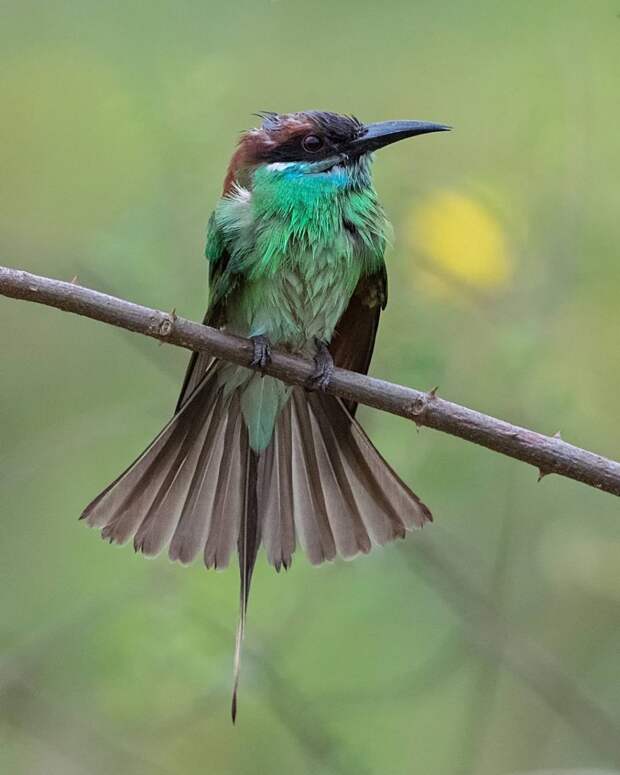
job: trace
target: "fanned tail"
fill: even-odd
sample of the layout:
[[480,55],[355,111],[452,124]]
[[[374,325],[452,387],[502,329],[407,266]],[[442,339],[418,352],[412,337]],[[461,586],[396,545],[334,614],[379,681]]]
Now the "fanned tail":
[[[222,370],[231,366],[215,361],[208,363],[201,379],[188,384],[176,415],[132,465],[87,506],[81,517],[90,525],[101,529],[102,538],[121,544],[132,538],[135,550],[153,556],[167,546],[170,559],[189,564],[199,554],[207,567],[224,568],[237,545],[240,571],[240,607],[236,639],[231,710],[233,723],[236,719],[242,648],[250,587],[259,546],[262,541],[269,561],[277,570],[290,567],[297,539],[314,565],[339,555],[348,558],[399,537],[433,519],[428,509],[387,464],[339,398],[294,387],[277,416],[270,442],[258,452],[252,448],[243,408],[243,378],[227,388],[230,371],[222,380]],[[272,413],[274,401],[264,403]]]

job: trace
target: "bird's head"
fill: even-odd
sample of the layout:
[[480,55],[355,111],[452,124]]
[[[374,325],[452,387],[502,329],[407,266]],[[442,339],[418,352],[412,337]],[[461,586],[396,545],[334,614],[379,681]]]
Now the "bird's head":
[[367,161],[371,153],[383,147],[403,139],[429,133],[448,130],[449,126],[423,121],[387,121],[363,125],[356,117],[331,112],[308,111],[285,114],[266,112],[257,115],[263,120],[261,126],[243,133],[237,149],[231,160],[224,186],[224,193],[230,192],[235,183],[247,187],[252,172],[260,167],[271,167],[276,170],[290,169],[301,175],[315,175],[329,172],[335,168],[368,168]]

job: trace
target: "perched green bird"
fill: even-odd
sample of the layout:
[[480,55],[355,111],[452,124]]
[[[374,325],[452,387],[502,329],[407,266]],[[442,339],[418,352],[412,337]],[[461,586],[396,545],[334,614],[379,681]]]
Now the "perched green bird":
[[[313,111],[287,114],[261,113],[262,125],[243,134],[229,166],[222,195],[209,222],[206,251],[209,264],[210,296],[205,323],[254,341],[253,370],[196,353],[192,357],[173,418],[140,457],[87,507],[82,516],[112,542],[123,543],[132,537],[136,550],[153,556],[168,545],[170,558],[188,564],[200,553],[207,568],[226,566],[236,546],[239,554],[241,593],[232,711],[235,718],[241,646],[251,578],[260,543],[276,570],[289,567],[298,541],[312,563],[369,552],[373,544],[383,544],[432,519],[429,510],[386,463],[355,419],[356,405],[324,393],[335,366],[367,373],[380,315],[388,297],[384,256],[387,222],[370,177],[373,151],[405,138],[449,129],[441,124],[413,121],[389,121],[365,125],[352,116]],[[259,371],[269,360],[271,346],[315,358],[315,370],[308,388],[292,387]]]

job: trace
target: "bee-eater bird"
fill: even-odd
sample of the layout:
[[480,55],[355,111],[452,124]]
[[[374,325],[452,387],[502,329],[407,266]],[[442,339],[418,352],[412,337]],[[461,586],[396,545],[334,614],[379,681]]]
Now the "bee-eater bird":
[[[235,719],[241,645],[251,579],[260,543],[275,569],[289,568],[298,541],[313,565],[340,556],[348,558],[399,537],[432,519],[430,512],[376,450],[355,418],[356,404],[325,393],[335,366],[367,373],[380,315],[387,302],[387,279],[384,258],[387,222],[371,180],[372,152],[402,139],[449,129],[441,124],[416,121],[388,121],[364,125],[354,117],[328,112],[311,111],[287,114],[262,113],[262,125],[243,134],[227,170],[222,194],[209,221],[206,248],[211,293],[204,323],[253,340],[254,370],[218,360],[203,352],[192,355],[174,416],[141,456],[87,507],[82,516],[111,542],[122,543],[132,538],[136,550],[154,556],[167,546],[170,559],[189,564],[200,553],[207,568],[224,568],[237,547],[241,580],[239,623],[237,633],[232,713]],[[271,346],[314,358],[315,370],[308,388],[292,387],[259,371],[269,362]]]

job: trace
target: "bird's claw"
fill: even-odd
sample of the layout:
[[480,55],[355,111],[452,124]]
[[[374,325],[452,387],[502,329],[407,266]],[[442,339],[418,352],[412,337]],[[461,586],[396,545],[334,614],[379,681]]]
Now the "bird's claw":
[[326,391],[331,381],[334,371],[334,361],[326,343],[321,340],[315,340],[317,349],[314,359],[315,367],[313,372],[308,379],[306,384],[309,389]]
[[264,369],[271,360],[271,345],[268,338],[262,335],[250,337],[253,345],[253,358],[249,365],[253,368]]

